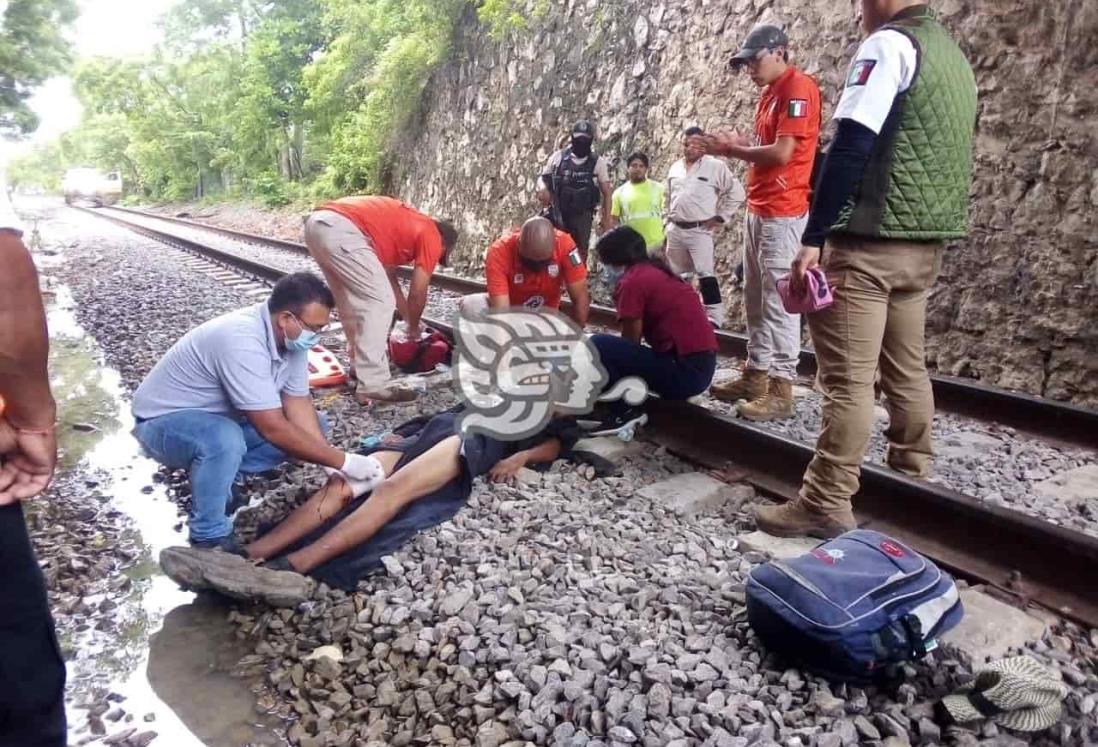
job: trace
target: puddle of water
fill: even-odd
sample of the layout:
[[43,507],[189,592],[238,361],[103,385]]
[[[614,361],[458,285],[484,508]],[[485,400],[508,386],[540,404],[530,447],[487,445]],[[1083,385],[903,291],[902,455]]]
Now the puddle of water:
[[154,745],[226,747],[284,744],[275,732],[276,722],[255,712],[255,696],[247,682],[226,673],[240,658],[250,652],[237,640],[221,603],[183,591],[161,573],[155,559],[163,547],[185,543],[185,535],[174,529],[181,520],[163,485],[150,480],[157,465],[142,455],[130,433],[133,423],[118,372],[105,365],[95,341],[82,330],[73,313],[74,303],[66,288],[58,286],[48,293],[48,320],[51,336],[51,381],[61,415],[59,476],[78,467],[99,482],[98,489],[112,498],[108,506],[122,513],[144,554],[126,573],[132,582],[130,591],[117,593],[117,624],[102,631],[81,623],[65,637],[65,648],[77,653],[68,660],[70,739],[76,743],[90,734],[86,713],[75,704],[87,705],[91,693],[106,688],[124,698],[119,704],[133,722],[106,723],[108,735],[131,727],[158,732]]

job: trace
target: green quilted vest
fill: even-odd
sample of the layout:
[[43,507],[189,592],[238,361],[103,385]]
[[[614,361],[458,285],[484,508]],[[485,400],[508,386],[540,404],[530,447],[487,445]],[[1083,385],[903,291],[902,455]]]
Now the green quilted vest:
[[964,54],[926,6],[916,6],[900,13],[884,28],[898,31],[911,39],[917,53],[917,69],[910,89],[898,95],[877,139],[862,179],[831,231],[875,238],[933,241],[966,236],[972,164],[972,142],[977,110],[977,90],[974,75]]

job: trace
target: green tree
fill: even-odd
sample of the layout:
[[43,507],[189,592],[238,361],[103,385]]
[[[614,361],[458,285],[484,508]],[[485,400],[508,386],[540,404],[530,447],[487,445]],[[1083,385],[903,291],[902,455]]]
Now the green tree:
[[244,56],[239,98],[235,104],[234,135],[239,170],[247,175],[272,171],[287,179],[295,181],[302,179],[307,125],[305,107],[307,95],[302,72],[323,45],[320,8],[314,0],[282,0],[272,6],[249,37]]
[[469,4],[466,0],[376,0],[364,3],[353,0],[324,0],[327,9],[325,19],[334,34],[327,54],[318,59],[305,76],[311,88],[309,105],[323,133],[330,138],[330,154],[321,189],[327,192],[384,189],[390,169],[391,148],[422,105],[422,94],[433,70],[449,56],[455,21]]
[[129,189],[154,198],[181,199],[222,194],[253,196],[273,205],[293,198],[363,190],[386,191],[399,147],[424,104],[423,94],[436,68],[450,57],[455,26],[464,13],[468,19],[479,9],[481,19],[496,33],[517,26],[519,0],[182,0],[165,17],[166,41],[147,59],[139,62],[102,58],[81,61],[74,74],[75,90],[86,111],[82,124],[24,167],[24,174],[38,174],[45,166],[92,165],[122,172]]
[[26,134],[37,128],[38,118],[26,103],[34,89],[50,77],[63,71],[71,61],[68,44],[63,35],[66,28],[77,16],[75,0],[8,0],[0,18],[0,135]]

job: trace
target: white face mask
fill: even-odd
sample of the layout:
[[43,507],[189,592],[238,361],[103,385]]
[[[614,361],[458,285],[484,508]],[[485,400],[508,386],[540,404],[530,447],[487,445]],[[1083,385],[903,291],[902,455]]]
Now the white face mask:
[[626,268],[612,265],[603,265],[603,279],[609,289],[614,289],[625,272]]

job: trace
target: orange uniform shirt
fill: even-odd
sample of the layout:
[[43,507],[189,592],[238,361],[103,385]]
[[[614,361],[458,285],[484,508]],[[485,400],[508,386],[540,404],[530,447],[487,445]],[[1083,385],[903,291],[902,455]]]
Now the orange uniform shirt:
[[399,200],[381,196],[344,197],[321,205],[316,210],[330,210],[347,218],[369,238],[381,263],[387,267],[410,264],[422,268],[429,273],[433,273],[444,251],[441,235],[432,219]]
[[756,145],[764,146],[775,143],[779,137],[789,136],[797,139],[792,159],[785,165],[772,167],[751,165],[747,174],[748,186],[747,190],[748,210],[761,217],[798,217],[808,212],[811,175],[817,147],[821,121],[821,104],[819,88],[813,78],[791,66],[782,76],[763,91],[756,113],[755,124]]
[[520,231],[515,232],[498,240],[489,247],[486,258],[486,277],[489,296],[509,296],[511,306],[523,306],[534,309],[546,306],[556,309],[560,306],[563,286],[583,280],[587,277],[587,268],[573,240],[568,234],[555,230],[556,245],[552,261],[543,270],[533,271],[522,263],[518,251]]

